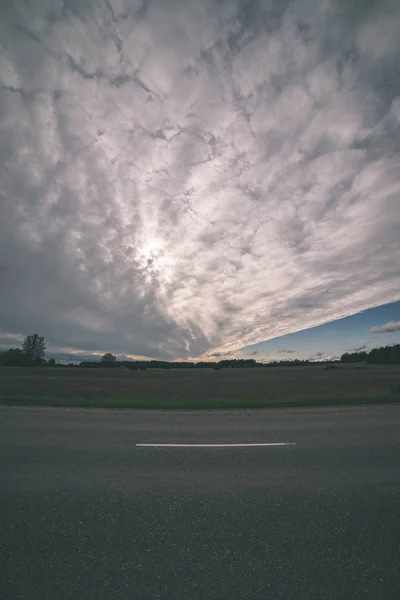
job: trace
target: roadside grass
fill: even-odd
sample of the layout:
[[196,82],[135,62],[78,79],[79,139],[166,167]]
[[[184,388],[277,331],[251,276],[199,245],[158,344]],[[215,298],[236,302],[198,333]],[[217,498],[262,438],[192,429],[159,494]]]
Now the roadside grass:
[[68,397],[30,396],[8,397],[0,398],[0,405],[7,406],[27,406],[77,408],[139,409],[177,409],[181,410],[210,409],[247,409],[308,407],[325,406],[350,406],[374,404],[400,403],[400,390],[396,389],[392,393],[380,394],[345,394],[309,396],[267,397],[251,398],[237,397],[173,398],[161,397],[106,397],[74,396]]
[[0,405],[135,409],[236,409],[330,406],[394,403],[400,402],[400,365],[365,365],[360,369],[352,365],[342,365],[336,369],[326,369],[324,365],[309,365],[311,366],[249,369],[183,369],[131,371],[127,370],[64,368],[20,368],[0,367]]

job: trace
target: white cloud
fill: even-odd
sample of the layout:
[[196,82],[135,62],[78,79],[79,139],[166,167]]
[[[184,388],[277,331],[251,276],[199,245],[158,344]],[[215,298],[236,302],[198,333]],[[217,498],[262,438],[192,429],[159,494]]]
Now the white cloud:
[[388,323],[378,326],[372,327],[369,331],[369,332],[374,334],[389,333],[396,332],[400,331],[400,322],[388,322]]
[[[367,13],[353,18],[350,10],[336,11],[336,2],[309,1],[253,3],[203,1],[134,3],[121,0],[70,2],[43,1],[28,8],[17,2],[0,14],[0,97],[1,219],[0,266],[4,292],[0,298],[0,327],[17,336],[38,329],[52,344],[96,352],[106,351],[169,358],[231,352],[244,346],[326,322],[398,298],[400,270],[393,258],[400,250],[399,110],[400,84],[396,78],[400,20],[396,2],[384,4],[376,27]],[[389,18],[391,32],[384,45],[379,33]]]
[[358,352],[366,350],[368,348],[368,344],[367,343],[363,343],[358,346],[349,350],[352,352]]

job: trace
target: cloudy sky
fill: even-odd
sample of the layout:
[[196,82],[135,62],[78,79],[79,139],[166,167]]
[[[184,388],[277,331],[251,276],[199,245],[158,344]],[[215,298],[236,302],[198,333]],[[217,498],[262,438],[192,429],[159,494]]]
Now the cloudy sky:
[[232,352],[400,299],[400,2],[394,0],[15,0],[0,4],[0,342],[6,346],[35,330],[46,337],[48,347],[67,352],[104,352],[165,359],[190,358]]
[[373,348],[395,344],[400,344],[400,301],[375,308],[369,309],[348,317],[295,333],[287,335],[241,349],[237,354],[237,358],[253,358],[260,362],[267,362],[292,359],[325,360],[338,359],[344,352],[357,352],[364,351],[368,352]]

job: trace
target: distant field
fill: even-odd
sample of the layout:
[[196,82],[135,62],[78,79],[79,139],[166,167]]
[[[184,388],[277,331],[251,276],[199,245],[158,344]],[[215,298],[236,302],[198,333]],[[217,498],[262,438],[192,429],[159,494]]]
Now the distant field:
[[323,364],[305,367],[288,367],[210,370],[159,370],[151,369],[143,371],[113,370],[96,370],[72,368],[0,368],[0,404],[26,405],[153,408],[240,408],[290,406],[353,404],[383,402],[400,402],[400,365],[344,365],[335,370],[325,370]]

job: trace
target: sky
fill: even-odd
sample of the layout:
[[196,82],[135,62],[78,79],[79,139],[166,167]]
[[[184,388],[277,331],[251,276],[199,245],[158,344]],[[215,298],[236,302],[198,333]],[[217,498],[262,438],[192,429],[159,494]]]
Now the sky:
[[[394,0],[72,0],[16,0],[0,3],[0,346],[17,345],[29,332],[43,334],[51,352],[85,355],[110,351],[119,355],[170,360],[186,360],[262,350],[268,356],[299,342],[298,354],[341,351],[334,335],[331,349],[327,344],[332,326],[338,333],[346,318],[371,308],[391,305],[400,299],[400,2]],[[349,346],[377,341],[380,334],[366,331],[349,339]],[[400,321],[379,313],[370,328]],[[386,332],[384,337],[395,342],[396,332]]]
[[393,303],[366,310],[351,316],[292,334],[287,335],[241,349],[237,354],[237,358],[252,358],[260,362],[267,362],[284,360],[303,359],[314,361],[339,359],[346,352],[368,352],[376,347],[400,344],[400,302]]

